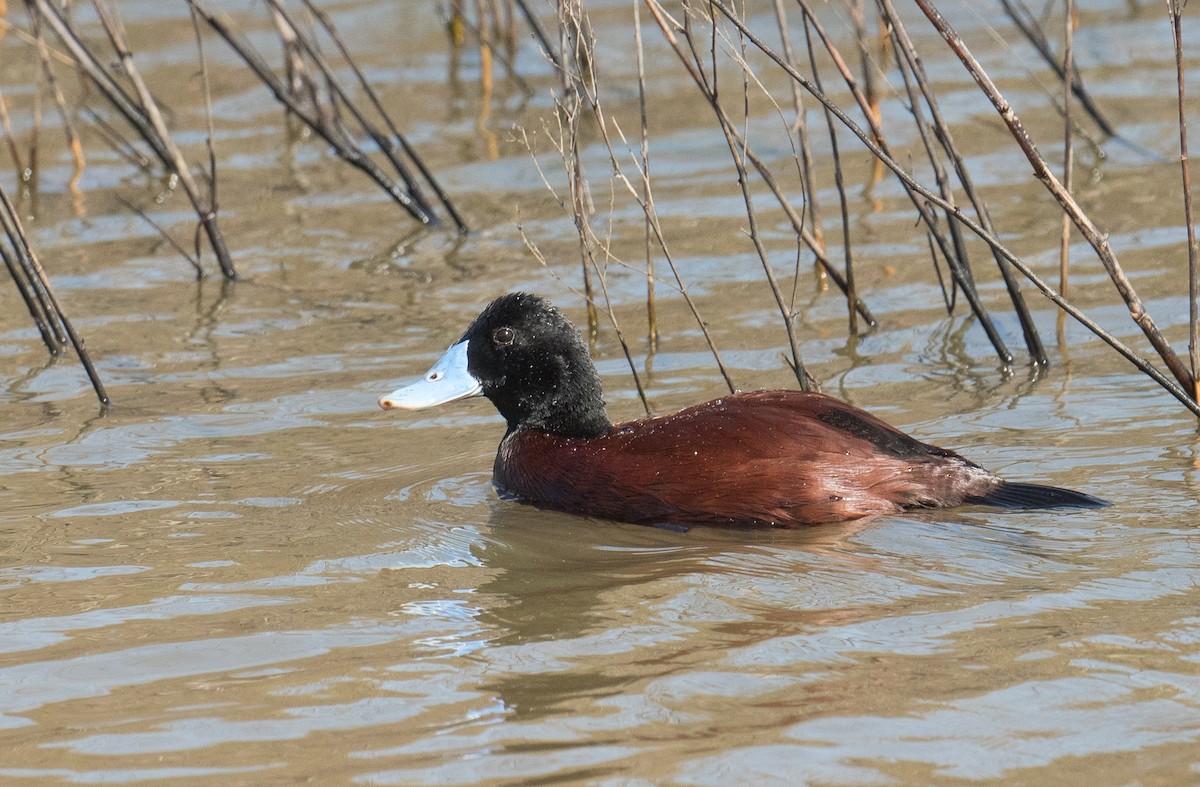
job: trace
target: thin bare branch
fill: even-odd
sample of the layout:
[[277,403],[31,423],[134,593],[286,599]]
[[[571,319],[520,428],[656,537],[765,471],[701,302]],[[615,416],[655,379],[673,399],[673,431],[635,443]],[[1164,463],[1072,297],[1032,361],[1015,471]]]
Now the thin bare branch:
[[1196,415],[1200,415],[1200,406],[1190,395],[1190,386],[1181,386],[1102,327],[1061,295],[1001,242],[957,207],[946,202],[939,196],[919,183],[895,159],[876,144],[868,133],[860,127],[828,97],[813,88],[811,83],[777,55],[742,22],[738,16],[717,1],[713,5],[761,51],[775,62],[792,78],[800,82],[810,94],[829,108],[848,129],[903,182],[916,193],[931,203],[945,210],[999,253],[1053,303],[1110,346],[1137,368],[1152,379]]

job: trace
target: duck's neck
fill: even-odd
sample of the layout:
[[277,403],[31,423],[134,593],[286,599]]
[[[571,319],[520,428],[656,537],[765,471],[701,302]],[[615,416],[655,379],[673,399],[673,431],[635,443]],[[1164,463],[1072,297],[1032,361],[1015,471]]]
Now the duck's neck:
[[536,381],[538,385],[524,385],[516,387],[521,393],[505,390],[485,392],[508,422],[509,433],[522,429],[530,429],[569,438],[594,438],[607,434],[612,428],[606,413],[599,378],[594,369],[579,369],[577,374],[559,377],[553,382],[545,378]]

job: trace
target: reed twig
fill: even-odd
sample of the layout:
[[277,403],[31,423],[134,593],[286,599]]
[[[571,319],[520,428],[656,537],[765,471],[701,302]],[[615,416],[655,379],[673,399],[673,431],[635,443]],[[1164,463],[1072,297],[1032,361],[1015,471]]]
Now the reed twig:
[[[930,206],[900,178],[901,185],[946,260],[951,273],[992,345],[1001,364],[1007,367],[1012,363],[1013,357],[995,324],[979,297],[967,259],[960,257],[939,227],[936,216]],[[869,103],[833,41],[827,34],[806,0],[797,0],[831,58],[869,126],[873,146],[891,157],[890,148],[882,129],[870,107]],[[732,11],[719,0],[712,0],[713,6],[740,28],[745,26],[741,19],[735,19]],[[826,95],[816,84],[805,80],[807,90]],[[772,58],[780,62],[777,54],[771,53]]]
[[[643,204],[651,204],[649,140],[644,47],[641,31],[641,20],[640,3],[633,2],[634,24],[633,29],[636,53],[639,114],[639,147],[641,182],[641,200]],[[646,304],[648,349],[651,354],[657,351],[658,337],[658,325],[654,281],[653,229],[648,215],[644,219],[644,242],[646,277]]]
[[[1064,26],[1062,66],[1064,121],[1063,142],[1063,186],[1070,192],[1073,188],[1074,162],[1074,130],[1071,110],[1074,79],[1076,73],[1073,52],[1075,17],[1075,0],[1065,0],[1064,11]],[[1070,233],[1071,224],[1069,216],[1064,212],[1061,217],[1060,240],[1060,259],[1059,292],[1065,297],[1069,297]],[[1059,311],[1057,326],[1061,344],[1064,330],[1065,315]],[[1196,371],[1193,365],[1193,376]]]
[[1081,106],[1107,138],[1117,136],[1115,129],[1105,117],[1087,90],[1080,76],[1073,60],[1068,64],[1056,57],[1045,33],[1034,15],[1021,0],[1000,0],[1002,8],[1025,37],[1034,47],[1038,54],[1064,83],[1069,85],[1069,92],[1075,95]]

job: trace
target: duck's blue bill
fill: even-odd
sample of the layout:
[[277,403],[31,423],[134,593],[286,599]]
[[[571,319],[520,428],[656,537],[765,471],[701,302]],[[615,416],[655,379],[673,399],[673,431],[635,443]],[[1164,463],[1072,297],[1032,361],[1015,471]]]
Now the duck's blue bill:
[[413,410],[426,408],[462,399],[482,395],[482,385],[468,372],[467,341],[463,341],[451,346],[420,380],[382,397],[379,401],[380,407]]

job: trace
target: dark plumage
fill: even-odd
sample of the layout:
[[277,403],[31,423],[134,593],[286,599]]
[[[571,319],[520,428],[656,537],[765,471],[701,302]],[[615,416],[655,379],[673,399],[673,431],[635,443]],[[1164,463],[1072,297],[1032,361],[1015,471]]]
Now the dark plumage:
[[495,461],[494,483],[503,496],[554,509],[637,523],[797,526],[894,513],[907,509],[979,504],[1010,508],[1101,507],[1106,501],[1063,488],[1005,481],[951,451],[920,442],[855,407],[823,394],[794,391],[758,391],[732,394],[667,416],[611,425],[605,412],[599,378],[578,331],[555,309],[540,297],[515,292],[492,301],[424,378],[379,400],[383,407],[417,409],[480,394],[490,399],[509,424]]

